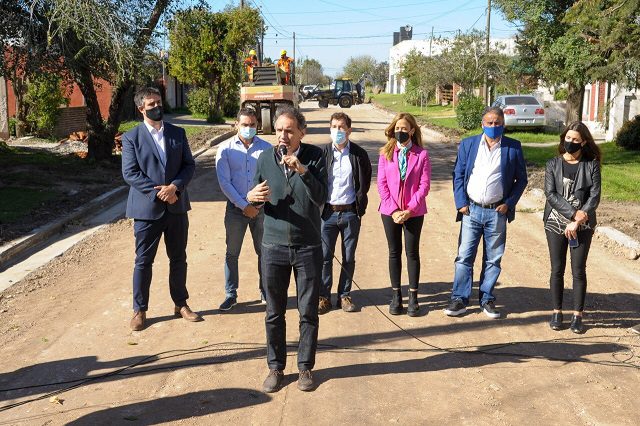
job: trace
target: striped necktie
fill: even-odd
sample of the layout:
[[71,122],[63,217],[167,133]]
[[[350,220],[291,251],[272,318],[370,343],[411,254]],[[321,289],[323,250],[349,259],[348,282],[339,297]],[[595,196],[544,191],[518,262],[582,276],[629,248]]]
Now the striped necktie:
[[407,166],[407,161],[406,154],[407,156],[408,147],[402,147],[400,150],[398,158],[400,175],[401,180],[404,181],[406,176]]

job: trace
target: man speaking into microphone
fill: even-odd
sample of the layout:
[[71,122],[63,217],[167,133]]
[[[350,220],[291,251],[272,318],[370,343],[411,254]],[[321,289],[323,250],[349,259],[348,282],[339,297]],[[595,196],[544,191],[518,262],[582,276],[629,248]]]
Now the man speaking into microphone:
[[321,148],[301,142],[306,130],[306,119],[298,110],[291,108],[282,108],[277,111],[275,126],[278,144],[275,148],[264,151],[258,159],[253,189],[248,192],[247,201],[264,208],[264,230],[262,242],[262,261],[261,265],[267,303],[265,322],[267,342],[267,362],[270,371],[263,385],[264,392],[275,392],[281,387],[286,365],[286,325],[285,318],[288,288],[292,269],[295,276],[299,324],[298,366],[299,370],[298,389],[311,392],[315,387],[311,371],[314,367],[318,333],[318,307],[322,265],[321,226],[320,213],[328,195],[327,172]]

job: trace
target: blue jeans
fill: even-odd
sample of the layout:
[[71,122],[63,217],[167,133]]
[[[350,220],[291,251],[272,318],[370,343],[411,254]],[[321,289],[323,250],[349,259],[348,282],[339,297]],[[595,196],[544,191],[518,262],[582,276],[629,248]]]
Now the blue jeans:
[[226,235],[225,276],[225,291],[226,297],[230,297],[237,298],[237,292],[239,281],[238,261],[247,227],[249,227],[253,242],[254,249],[258,257],[259,287],[260,293],[264,298],[264,289],[260,264],[264,214],[262,210],[255,218],[251,219],[245,216],[242,211],[231,203],[227,202],[224,221]]
[[321,229],[322,239],[323,260],[322,277],[322,285],[320,291],[320,296],[330,298],[333,279],[333,257],[338,235],[341,234],[342,246],[342,266],[339,278],[337,291],[338,297],[344,297],[350,294],[355,267],[355,254],[361,225],[361,221],[355,212],[347,211],[343,212],[332,212],[326,219],[323,217]]
[[297,301],[299,316],[299,340],[297,361],[299,370],[309,370],[314,368],[317,345],[319,321],[318,314],[319,293],[322,256],[321,246],[288,246],[269,244],[264,244],[262,248],[263,260],[262,267],[265,286],[267,303],[265,321],[267,344],[267,362],[270,369],[285,370],[287,358],[286,333],[286,322],[285,317],[287,305],[288,288],[292,270],[295,278]]
[[455,260],[455,274],[451,300],[460,299],[467,306],[472,292],[473,267],[480,240],[483,237],[483,260],[479,288],[479,299],[480,305],[494,300],[493,291],[501,271],[500,263],[505,250],[507,217],[493,209],[484,208],[471,204],[468,215],[463,215],[459,239],[458,254]]

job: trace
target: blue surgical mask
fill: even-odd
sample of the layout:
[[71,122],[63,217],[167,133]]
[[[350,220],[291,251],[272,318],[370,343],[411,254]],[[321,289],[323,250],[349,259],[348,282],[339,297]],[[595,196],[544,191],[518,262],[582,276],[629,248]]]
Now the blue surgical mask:
[[504,126],[503,125],[501,126],[497,126],[493,127],[483,126],[483,131],[486,136],[491,139],[495,139],[499,137],[503,134],[504,130]]
[[337,145],[343,144],[346,140],[347,135],[346,132],[337,128],[332,128],[330,129],[331,135],[331,139],[334,144]]
[[239,132],[240,136],[245,139],[248,140],[252,139],[256,134],[257,130],[256,128],[252,127],[246,127],[242,126],[244,127],[240,127]]

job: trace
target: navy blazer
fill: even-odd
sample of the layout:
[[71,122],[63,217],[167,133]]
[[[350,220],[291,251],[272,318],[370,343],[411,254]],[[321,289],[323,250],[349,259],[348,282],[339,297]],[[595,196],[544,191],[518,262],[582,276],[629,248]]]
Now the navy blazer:
[[[524,157],[520,141],[502,135],[501,143],[501,170],[503,189],[503,201],[508,205],[507,218],[510,223],[515,218],[515,207],[526,187],[528,181]],[[459,146],[453,173],[453,186],[455,205],[457,210],[470,204],[467,189],[469,179],[473,170],[482,134],[463,139]],[[456,221],[460,221],[463,215],[458,211]]]
[[[164,134],[166,158],[166,167],[162,164],[156,144],[144,123],[125,133],[122,137],[122,172],[125,182],[130,185],[126,211],[126,217],[142,220],[155,220],[161,218],[166,211],[177,214],[186,213],[190,208],[188,193],[186,188],[194,175],[195,163],[184,130],[164,121]],[[158,199],[155,186],[172,184],[178,188],[178,201],[172,205]]]

